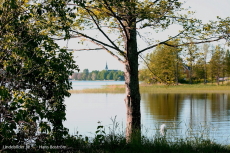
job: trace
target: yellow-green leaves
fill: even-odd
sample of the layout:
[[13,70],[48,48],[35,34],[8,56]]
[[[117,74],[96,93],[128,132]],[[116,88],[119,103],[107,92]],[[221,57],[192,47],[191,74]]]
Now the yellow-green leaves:
[[[160,83],[158,82],[165,84],[172,84],[176,83],[180,72],[177,71],[178,67],[181,67],[181,61],[179,57],[179,55],[180,49],[175,47],[171,47],[164,45],[158,45],[154,51],[146,56],[146,64],[145,69],[141,70],[140,73],[140,79],[144,81],[149,84],[152,83]],[[170,41],[172,42],[168,42],[168,44],[174,45],[178,44],[178,41]]]
[[207,24],[209,25],[204,25],[203,30],[208,31],[212,30],[211,29],[211,25]]

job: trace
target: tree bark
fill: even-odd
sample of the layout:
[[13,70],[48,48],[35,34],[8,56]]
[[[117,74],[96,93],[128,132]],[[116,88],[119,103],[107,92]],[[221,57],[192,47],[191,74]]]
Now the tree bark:
[[[139,86],[138,75],[138,71],[136,73],[136,69],[139,70],[136,68],[135,68],[136,66],[131,64],[128,62],[126,63],[125,64],[125,82],[126,90],[125,101],[127,112],[126,132],[127,141],[131,140],[129,139],[135,137],[134,135],[141,131],[141,121],[140,102],[140,97]],[[133,77],[134,76],[136,77]]]
[[205,57],[204,70],[204,84],[207,84],[207,76],[206,63],[206,59]]
[[189,84],[191,85],[193,83],[192,78],[193,72],[192,65],[193,67],[192,63],[190,66],[189,75]]
[[178,85],[179,75],[179,59],[178,50],[176,53],[176,72],[175,79],[176,85]]
[[138,70],[138,55],[137,48],[136,31],[136,27],[135,22],[132,23],[135,25],[131,25],[132,28],[128,29],[127,28],[128,37],[126,40],[126,47],[125,45],[126,53],[126,60],[124,64],[125,66],[124,74],[125,76],[125,85],[126,89],[125,102],[127,110],[126,136],[128,142],[129,141],[134,138],[138,137],[142,134],[140,133],[141,129],[141,121],[140,102],[141,98],[140,97],[139,87]]

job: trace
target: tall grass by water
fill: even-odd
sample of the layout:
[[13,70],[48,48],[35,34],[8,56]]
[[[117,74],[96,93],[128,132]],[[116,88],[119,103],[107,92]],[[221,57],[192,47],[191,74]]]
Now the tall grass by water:
[[[143,93],[230,93],[230,85],[223,85],[209,84],[203,85],[205,84],[198,84],[190,85],[186,84],[175,86],[172,85],[168,86],[164,85],[153,85],[141,84],[140,87],[140,92]],[[123,85],[107,85],[100,88],[91,89],[75,90],[71,90],[68,92],[73,93],[124,93],[125,91],[125,86]]]
[[[219,152],[224,153],[230,152],[230,146],[225,144],[218,144],[206,134],[211,130],[209,126],[204,127],[200,128],[193,128],[195,129],[188,128],[187,132],[188,134],[183,135],[183,132],[181,137],[174,136],[173,128],[168,129],[165,137],[160,135],[158,131],[153,136],[147,136],[147,131],[142,133],[141,139],[133,139],[129,142],[127,142],[124,134],[124,130],[119,130],[119,124],[113,120],[113,125],[109,127],[109,131],[107,134],[104,126],[99,123],[99,124],[95,133],[95,137],[91,138],[78,134],[66,137],[66,144],[70,150],[78,152],[83,152],[102,153],[106,152],[111,153],[109,152],[120,153],[138,153],[142,152],[147,153],[153,152],[164,153],[191,153],[195,152],[210,153],[215,153]],[[159,131],[158,125],[154,130]]]

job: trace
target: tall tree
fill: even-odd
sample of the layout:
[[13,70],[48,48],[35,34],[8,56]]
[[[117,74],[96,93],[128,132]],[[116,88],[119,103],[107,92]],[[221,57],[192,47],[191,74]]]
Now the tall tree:
[[[203,42],[213,41],[223,39],[222,35],[215,37],[208,38],[207,32],[202,32],[202,30],[210,31],[216,28],[209,25],[201,25],[200,21],[191,18],[186,15],[181,15],[182,9],[181,7],[182,3],[177,0],[132,0],[85,0],[86,3],[82,4],[79,0],[73,0],[78,5],[76,14],[78,15],[72,31],[72,38],[79,38],[82,40],[87,41],[97,46],[95,50],[101,49],[105,50],[119,61],[124,64],[125,81],[126,91],[125,102],[127,109],[127,129],[126,134],[128,139],[132,137],[133,131],[142,129],[141,128],[140,98],[138,72],[138,56],[143,52],[153,48],[161,44],[172,46],[167,42],[177,37],[197,37],[197,40],[201,40],[200,35],[204,40]],[[177,24],[181,26],[181,31],[165,40],[161,41],[152,41],[151,38],[145,47],[138,46],[137,35],[141,38],[146,38],[148,37],[140,34],[144,34],[143,29],[145,29],[150,32],[163,31],[173,24]],[[93,29],[96,32],[88,32]],[[198,44],[202,42],[194,42]]]
[[194,63],[196,59],[198,56],[198,47],[192,42],[194,41],[189,40],[191,43],[186,46],[186,50],[184,51],[186,51],[185,56],[186,54],[186,60],[187,64],[189,67],[189,83],[192,84],[193,80],[193,69]]
[[68,37],[68,28],[66,27],[70,22],[70,18],[66,4],[69,1],[60,0],[56,1],[50,0],[37,1],[17,0],[7,1],[9,0],[1,0],[0,5],[0,148],[3,145],[24,145],[30,142],[34,142],[38,143],[44,141],[49,141],[48,137],[41,139],[42,134],[52,134],[50,144],[60,144],[64,135],[69,131],[64,127],[62,122],[65,120],[65,113],[64,96],[70,96],[68,90],[72,88],[68,78],[72,73],[73,69],[77,68],[74,63],[71,53],[68,53],[66,49],[61,49],[54,41],[51,37],[61,34]]
[[226,74],[229,78],[230,76],[230,51],[228,50],[227,49],[225,56],[226,72]]
[[223,48],[221,48],[218,44],[215,48],[214,54],[213,55],[210,61],[211,70],[213,74],[215,77],[217,83],[219,86],[219,81],[222,73],[223,67],[224,56],[224,52]]
[[207,56],[209,52],[209,49],[210,45],[208,44],[203,44],[202,51],[203,49],[203,53],[202,56],[203,54],[204,68],[204,84],[208,83],[207,82]]
[[201,57],[199,58],[198,58],[196,62],[193,66],[193,76],[196,81],[199,82],[203,79],[205,80],[205,73],[204,66],[204,62],[202,57]]
[[[145,79],[143,80],[147,79],[147,83],[150,80],[157,82],[168,84],[178,84],[179,74],[179,66],[180,68],[182,64],[178,54],[181,49],[180,48],[172,47],[165,45],[158,45],[153,52],[147,55],[146,60],[147,67],[146,70],[142,71],[141,70],[140,76],[144,76],[145,74]],[[175,41],[173,42],[168,42],[171,44],[175,43],[173,44],[179,43]],[[144,71],[148,71],[147,73]]]
[[204,84],[208,83],[207,82],[207,56],[209,52],[209,49],[210,45],[208,44],[203,44],[200,48],[196,48],[198,49],[194,57],[194,65],[192,69],[193,70],[193,74],[194,78],[198,79],[200,83],[200,80],[203,80]]

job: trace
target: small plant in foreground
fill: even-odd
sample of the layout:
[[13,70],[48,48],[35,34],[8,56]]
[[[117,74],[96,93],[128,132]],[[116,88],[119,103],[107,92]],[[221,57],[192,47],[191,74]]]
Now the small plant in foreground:
[[96,135],[95,136],[94,143],[98,145],[102,145],[100,144],[104,143],[106,134],[104,128],[104,126],[102,126],[100,121],[97,123],[101,124],[97,126],[97,129],[95,133]]

